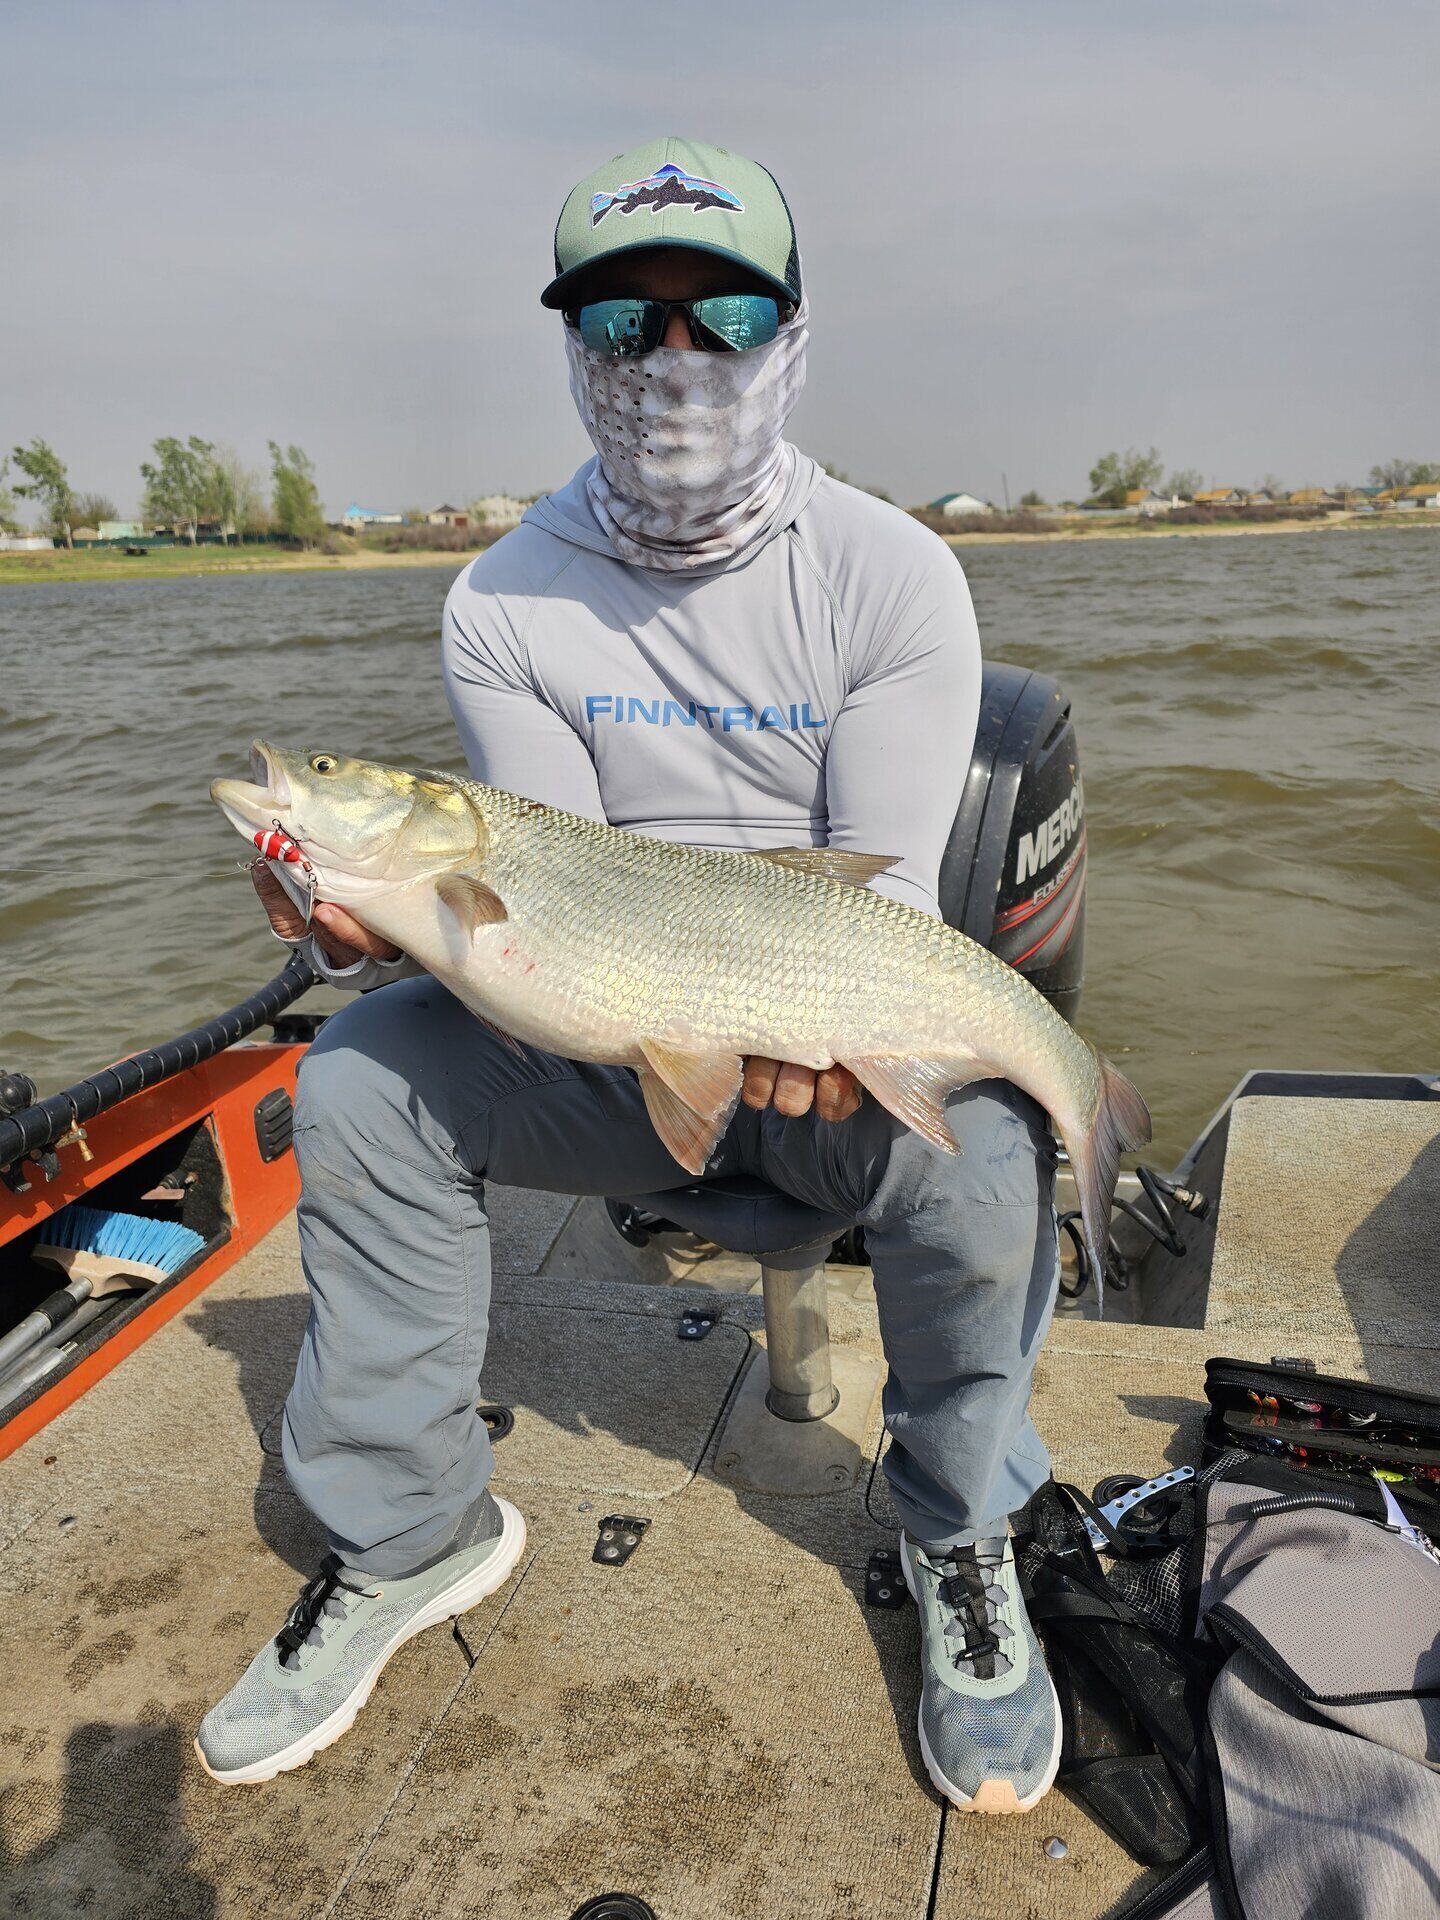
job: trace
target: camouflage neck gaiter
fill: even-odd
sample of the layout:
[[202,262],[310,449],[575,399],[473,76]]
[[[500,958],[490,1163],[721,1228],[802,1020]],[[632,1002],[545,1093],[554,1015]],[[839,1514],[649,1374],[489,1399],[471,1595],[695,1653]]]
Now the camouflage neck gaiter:
[[662,347],[636,358],[616,359],[587,350],[573,329],[565,329],[571,393],[599,458],[586,485],[592,508],[617,555],[633,566],[681,572],[724,563],[767,536],[783,506],[796,456],[781,434],[804,385],[809,306],[802,304],[794,319],[767,345],[735,353],[709,353]]

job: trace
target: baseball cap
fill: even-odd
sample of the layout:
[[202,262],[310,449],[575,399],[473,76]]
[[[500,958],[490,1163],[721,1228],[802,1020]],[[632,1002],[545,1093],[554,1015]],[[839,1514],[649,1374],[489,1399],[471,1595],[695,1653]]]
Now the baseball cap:
[[554,242],[556,276],[540,296],[544,307],[563,308],[582,273],[604,258],[659,245],[681,246],[732,260],[771,284],[779,296],[797,305],[801,298],[800,266],[792,219],[780,188],[766,168],[727,150],[671,135],[641,145],[608,161],[572,188],[559,215]]

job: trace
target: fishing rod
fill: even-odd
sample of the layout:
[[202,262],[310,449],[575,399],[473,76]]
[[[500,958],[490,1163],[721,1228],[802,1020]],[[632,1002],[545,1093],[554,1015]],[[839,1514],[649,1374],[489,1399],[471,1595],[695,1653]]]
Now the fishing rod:
[[[33,1156],[49,1156],[53,1168],[52,1148],[90,1119],[138,1093],[212,1057],[270,1022],[318,982],[319,977],[306,958],[294,953],[283,970],[252,995],[199,1026],[157,1046],[135,1054],[43,1100],[27,1076],[17,1073],[0,1075],[0,1175],[15,1192],[28,1190],[21,1163]],[[41,1169],[47,1179],[55,1177],[42,1158]]]

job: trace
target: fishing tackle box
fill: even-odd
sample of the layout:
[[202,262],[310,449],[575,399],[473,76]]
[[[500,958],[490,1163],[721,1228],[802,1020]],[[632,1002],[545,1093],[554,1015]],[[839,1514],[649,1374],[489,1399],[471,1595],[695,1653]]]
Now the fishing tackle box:
[[1320,1374],[1304,1358],[1277,1358],[1266,1365],[1217,1356],[1206,1362],[1205,1392],[1209,1407],[1202,1433],[1204,1463],[1236,1448],[1257,1456],[1255,1480],[1263,1480],[1263,1461],[1302,1471],[1326,1489],[1354,1493],[1361,1511],[1368,1513],[1379,1496],[1374,1482],[1377,1473],[1387,1482],[1413,1522],[1433,1537],[1440,1537],[1440,1398],[1415,1392],[1401,1392],[1376,1383]]

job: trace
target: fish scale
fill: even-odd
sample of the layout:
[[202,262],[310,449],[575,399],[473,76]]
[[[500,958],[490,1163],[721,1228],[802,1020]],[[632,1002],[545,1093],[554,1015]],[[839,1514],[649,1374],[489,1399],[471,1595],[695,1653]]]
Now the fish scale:
[[338,902],[425,967],[476,1014],[505,1034],[563,1056],[635,1067],[655,1129],[682,1167],[701,1173],[737,1104],[744,1058],[759,1055],[817,1068],[844,1063],[873,1097],[943,1151],[956,1151],[943,1112],[948,1094],[976,1079],[1006,1077],[1043,1105],[1064,1139],[1075,1174],[1091,1268],[1099,1280],[1120,1153],[1150,1139],[1149,1115],[1137,1091],[1019,973],[962,933],[864,884],[892,861],[823,847],[717,852],[638,835],[454,776],[414,774],[325,752],[301,756],[256,743],[253,784],[219,780],[211,792],[241,832],[277,825],[307,860],[318,899]]
[[[679,1020],[696,1040],[757,1050],[756,1022],[790,1042],[837,1057],[832,1042],[877,1032],[873,979],[863,971],[866,955],[885,968],[890,993],[905,989],[905,1005],[894,1009],[886,1046],[912,1050],[927,1038],[914,1025],[944,989],[944,972],[973,973],[973,992],[1017,987],[1039,1000],[1016,973],[939,921],[880,895],[746,855],[675,846],[554,811],[520,813],[494,790],[463,783],[492,835],[485,871],[519,927],[535,931],[546,961],[591,982],[596,1005],[632,1021],[638,1034],[665,1032]],[[953,1031],[953,1016],[942,1007],[936,1040]]]

